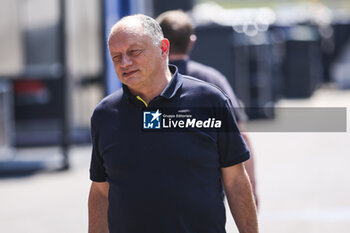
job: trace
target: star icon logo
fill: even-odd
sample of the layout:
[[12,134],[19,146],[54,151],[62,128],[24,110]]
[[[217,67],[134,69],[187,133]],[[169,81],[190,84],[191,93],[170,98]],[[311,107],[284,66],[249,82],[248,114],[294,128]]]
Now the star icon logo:
[[163,115],[160,113],[159,112],[159,108],[156,112],[151,114],[153,117],[151,121],[152,122],[155,120],[159,121],[159,116]]

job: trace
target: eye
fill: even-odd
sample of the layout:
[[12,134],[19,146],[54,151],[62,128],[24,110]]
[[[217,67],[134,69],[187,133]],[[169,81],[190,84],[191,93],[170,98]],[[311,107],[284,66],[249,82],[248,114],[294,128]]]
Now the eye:
[[112,58],[112,59],[114,62],[118,62],[121,61],[121,55],[117,55]]
[[144,50],[138,49],[133,49],[135,50],[131,50],[130,53],[131,56],[136,56],[140,55],[143,51]]

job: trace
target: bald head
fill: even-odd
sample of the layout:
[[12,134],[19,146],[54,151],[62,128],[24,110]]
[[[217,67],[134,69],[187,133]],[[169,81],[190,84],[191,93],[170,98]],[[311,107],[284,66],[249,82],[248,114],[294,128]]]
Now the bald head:
[[124,17],[117,22],[111,29],[108,39],[108,45],[110,40],[121,28],[124,32],[132,33],[136,33],[140,30],[145,34],[150,37],[154,45],[159,46],[160,43],[164,37],[163,34],[162,30],[160,26],[157,22],[157,21],[152,18],[145,15],[140,14],[134,15]]
[[181,10],[172,10],[163,13],[157,17],[157,21],[160,25],[162,29],[164,36],[169,40],[171,45],[170,50],[170,54],[184,54],[188,53],[191,37],[194,33],[193,25],[191,20],[187,14]]

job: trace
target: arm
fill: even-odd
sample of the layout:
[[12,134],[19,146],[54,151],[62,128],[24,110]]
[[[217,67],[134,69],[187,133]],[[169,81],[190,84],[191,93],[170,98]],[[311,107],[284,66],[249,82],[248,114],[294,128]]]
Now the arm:
[[[246,171],[250,180],[251,186],[252,186],[252,190],[254,197],[255,204],[258,210],[259,208],[259,201],[256,189],[255,171],[254,164],[254,157],[251,152],[251,156],[249,160],[245,161],[245,165]],[[247,144],[248,144],[247,140],[245,136],[246,135],[242,135]],[[248,147],[250,148],[249,145]]]
[[235,221],[240,233],[258,233],[258,229],[257,216],[255,204],[249,179],[245,170],[243,163],[240,163],[230,167],[222,168],[222,175],[223,183],[229,206],[233,217]]
[[88,203],[89,213],[89,228],[88,232],[91,233],[109,233],[108,226],[107,214],[108,204],[108,196],[109,186],[108,182],[92,182],[91,188],[90,191]]
[[226,83],[227,84],[223,85],[225,93],[227,93],[231,101],[233,107],[238,126],[244,140],[250,151],[251,156],[250,159],[245,162],[246,171],[247,171],[249,178],[251,182],[256,206],[259,207],[258,197],[256,189],[255,169],[254,166],[254,157],[255,157],[253,153],[252,147],[248,138],[246,125],[245,123],[248,118],[244,111],[243,106],[240,101],[236,96],[233,90],[227,80],[226,78]]
[[246,144],[248,147],[251,155],[250,159],[245,162],[244,164],[250,180],[252,187],[253,195],[254,193],[255,203],[258,210],[259,207],[259,202],[256,187],[255,170],[254,159],[255,155],[254,155],[250,141],[246,132],[247,131],[245,123],[239,122],[238,125],[239,128]]

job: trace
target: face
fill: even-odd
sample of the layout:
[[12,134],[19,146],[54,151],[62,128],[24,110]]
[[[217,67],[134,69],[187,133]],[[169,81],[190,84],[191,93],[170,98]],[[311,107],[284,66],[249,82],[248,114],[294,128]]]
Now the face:
[[158,46],[155,45],[150,37],[143,32],[142,25],[129,23],[127,24],[117,25],[112,36],[109,41],[109,48],[114,67],[118,77],[121,82],[126,85],[132,90],[137,91],[141,90],[147,87],[152,87],[152,85],[157,85],[157,78],[159,78],[162,66],[166,60],[167,53],[164,57],[162,50],[164,41]]

